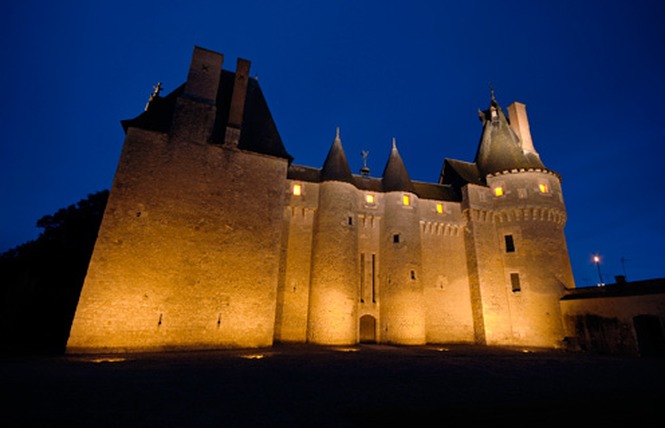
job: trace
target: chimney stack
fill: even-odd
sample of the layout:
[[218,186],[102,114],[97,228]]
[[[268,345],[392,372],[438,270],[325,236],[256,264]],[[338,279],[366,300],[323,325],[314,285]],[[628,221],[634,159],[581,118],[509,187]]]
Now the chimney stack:
[[250,61],[238,57],[231,103],[225,137],[225,144],[236,148],[239,142],[242,125],[249,75]]
[[532,153],[539,156],[533,145],[525,104],[519,102],[515,102],[510,105],[507,108],[509,115],[510,123],[511,127],[520,139],[523,152],[526,153]]
[[206,144],[210,142],[213,132],[216,114],[216,101],[224,55],[195,46],[187,79],[182,95],[178,97],[171,127],[171,131],[173,138],[199,144]]

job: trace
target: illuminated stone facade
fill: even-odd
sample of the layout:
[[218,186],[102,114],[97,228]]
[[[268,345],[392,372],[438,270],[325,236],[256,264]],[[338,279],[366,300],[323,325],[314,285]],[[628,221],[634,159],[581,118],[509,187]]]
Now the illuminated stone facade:
[[516,102],[508,107],[509,119],[493,97],[487,110],[480,113],[482,136],[474,163],[445,159],[438,183],[412,181],[394,143],[382,177],[351,174],[338,131],[321,169],[296,164],[285,149],[256,79],[249,77],[249,61],[239,60],[235,73],[222,70],[223,55],[196,47],[186,83],[165,97],[154,96],[143,114],[124,123],[126,138],[106,210],[70,334],[68,352],[131,351],[271,346],[275,341],[345,346],[363,341],[395,344],[466,343],[560,347],[565,339],[559,303],[565,289],[574,287],[564,233],[566,216],[559,176],[544,166],[531,141],[525,106]]

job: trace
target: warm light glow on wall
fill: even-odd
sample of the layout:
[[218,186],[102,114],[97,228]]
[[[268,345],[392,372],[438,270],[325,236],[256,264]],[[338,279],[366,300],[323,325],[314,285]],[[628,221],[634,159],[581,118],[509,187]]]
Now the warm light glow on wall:
[[504,191],[502,186],[501,186],[494,188],[494,192],[496,197],[502,196],[504,195]]
[[372,194],[367,194],[366,197],[366,202],[369,204],[374,204],[375,202],[375,196]]
[[542,183],[540,184],[539,185],[539,189],[541,193],[546,193],[548,192],[548,188],[546,184]]
[[408,206],[410,205],[410,195],[406,194],[404,194],[403,197],[403,205]]
[[439,203],[437,203],[436,206],[436,212],[440,214],[444,213],[443,212],[443,204]]
[[293,195],[298,196],[300,196],[302,193],[302,188],[301,184],[294,184],[293,187]]

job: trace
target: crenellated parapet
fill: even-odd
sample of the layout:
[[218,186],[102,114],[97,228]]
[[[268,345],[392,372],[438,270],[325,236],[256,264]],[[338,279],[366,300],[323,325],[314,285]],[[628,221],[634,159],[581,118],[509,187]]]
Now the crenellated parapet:
[[508,174],[512,174],[528,172],[536,172],[541,173],[550,174],[554,176],[559,180],[561,180],[561,176],[556,172],[552,170],[545,168],[541,168],[538,167],[534,168],[512,168],[494,172],[495,173],[489,173],[486,178],[492,177],[496,177]]
[[457,224],[441,222],[425,221],[420,221],[421,233],[425,235],[448,236],[455,237],[459,236],[464,227],[464,224]]
[[556,208],[540,207],[524,207],[497,209],[492,209],[470,208],[463,210],[463,215],[467,223],[468,222],[498,223],[496,224],[522,221],[534,221],[551,222],[563,227],[567,220],[567,214],[564,210]]

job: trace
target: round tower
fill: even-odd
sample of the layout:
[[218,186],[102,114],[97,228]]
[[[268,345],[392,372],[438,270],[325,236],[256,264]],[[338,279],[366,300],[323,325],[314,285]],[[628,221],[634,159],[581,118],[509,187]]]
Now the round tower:
[[563,228],[566,221],[566,212],[562,194],[560,176],[544,166],[532,143],[524,104],[514,103],[509,108],[510,122],[493,97],[490,108],[481,114],[483,133],[476,157],[476,164],[480,177],[486,182],[486,187],[467,192],[467,200],[470,240],[476,255],[477,278],[476,313],[483,322],[483,334],[487,343],[552,347],[562,346],[563,333],[559,302],[565,288],[575,287]]
[[319,190],[319,202],[313,232],[311,278],[307,336],[309,342],[328,345],[354,344],[358,342],[357,319],[357,300],[359,281],[357,248],[358,248],[357,225],[358,195],[346,157],[341,144],[339,129],[321,172],[321,182]]
[[393,140],[393,147],[383,174],[382,182],[384,193],[384,222],[382,231],[380,253],[381,264],[380,275],[380,313],[381,337],[383,342],[408,345],[426,344],[426,325],[421,266],[421,243],[418,201],[415,190]]

